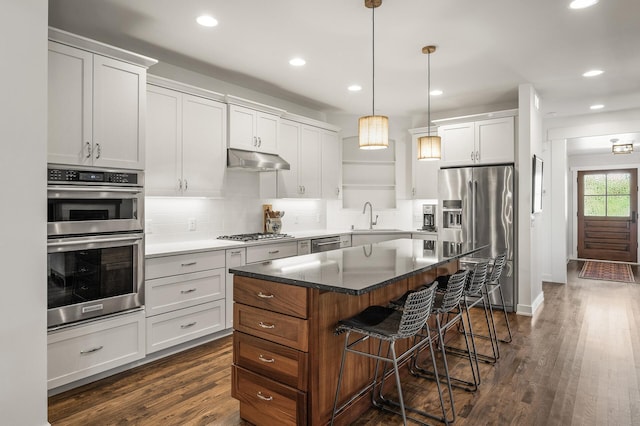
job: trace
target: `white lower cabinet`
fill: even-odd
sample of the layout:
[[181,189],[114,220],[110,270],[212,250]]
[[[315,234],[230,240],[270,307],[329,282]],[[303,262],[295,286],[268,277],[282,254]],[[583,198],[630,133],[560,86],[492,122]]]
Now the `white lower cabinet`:
[[298,245],[296,241],[290,241],[292,242],[277,243],[254,246],[246,247],[246,263],[248,264],[282,258],[298,255]]
[[145,354],[145,329],[144,325],[145,315],[143,310],[135,312],[112,317],[60,330],[49,332],[47,349],[48,361],[48,388],[51,389],[144,358]]
[[220,331],[225,329],[225,299],[206,303],[187,308],[177,310],[147,318],[146,326],[147,336],[147,353],[151,353]]
[[165,256],[147,259],[146,266],[145,297],[146,317],[146,345],[147,353],[151,353],[226,329],[226,311],[225,307],[226,285],[225,250],[209,251]]

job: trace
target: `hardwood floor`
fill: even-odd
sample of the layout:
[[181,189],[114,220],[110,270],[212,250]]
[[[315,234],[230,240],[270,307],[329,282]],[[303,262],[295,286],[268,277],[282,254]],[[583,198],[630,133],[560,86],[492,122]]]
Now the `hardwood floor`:
[[[638,267],[634,267],[636,284],[577,279],[582,262],[570,262],[568,286],[544,283],[545,303],[535,318],[510,315],[514,336],[514,343],[501,345],[501,357],[496,365],[481,364],[482,385],[476,393],[453,390],[458,415],[455,425],[599,425],[603,424],[640,425],[640,291]],[[49,398],[49,421],[55,425],[247,425],[239,417],[238,402],[230,397],[231,338],[228,337],[97,382]],[[426,407],[428,411],[437,412],[435,383],[408,377],[403,382],[405,397],[409,404]],[[355,424],[360,425],[385,425],[402,423],[399,417],[371,409]],[[465,374],[463,359],[453,358],[452,370]],[[481,342],[483,352],[488,350],[487,342]]]

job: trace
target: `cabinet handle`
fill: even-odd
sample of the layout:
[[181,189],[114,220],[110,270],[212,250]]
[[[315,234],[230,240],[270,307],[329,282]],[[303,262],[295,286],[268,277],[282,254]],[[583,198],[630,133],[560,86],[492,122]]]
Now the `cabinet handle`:
[[265,401],[272,401],[273,399],[273,397],[271,396],[265,396],[259,391],[257,394],[257,396],[261,399]]
[[190,288],[192,289],[185,290],[181,290],[180,293],[183,294],[188,294],[196,291],[196,288]]
[[197,264],[197,262],[195,261],[191,262],[183,263],[181,265],[182,267],[193,266]]
[[267,323],[265,323],[261,321],[257,324],[262,328],[269,329],[273,329],[275,328],[275,324]]
[[86,147],[87,151],[86,158],[90,158],[92,154],[92,148],[90,142],[86,142]]
[[269,251],[268,254],[277,254],[281,251],[277,250],[272,250],[274,251]]
[[265,358],[261,353],[258,358],[261,361],[267,363],[274,363],[275,361],[275,359],[273,358]]
[[96,159],[99,159],[101,155],[101,145],[98,143],[96,143]]
[[261,139],[262,138],[258,137],[258,147],[261,147],[262,141],[261,143]]
[[241,253],[241,251],[239,250],[237,251],[231,251],[230,254],[233,255],[240,255]]
[[98,351],[104,348],[102,347],[104,346],[99,346],[86,350],[81,350],[80,353],[81,355],[93,353]]
[[183,187],[182,183],[182,179],[178,179],[179,189],[180,190],[182,190],[182,185]]
[[192,323],[185,324],[180,326],[182,330],[183,329],[189,328],[197,324],[197,322],[190,322]]
[[476,151],[476,161],[479,161],[479,151]]
[[266,294],[259,291],[257,294],[258,297],[266,299],[270,299],[276,297],[272,294]]
[[338,195],[339,197],[340,193],[340,189],[338,186],[336,189],[336,195]]
[[188,190],[188,183],[187,179],[184,179],[184,187],[185,191]]
[[416,191],[415,187],[413,188],[412,189],[412,196],[415,196],[416,195]]
[[472,150],[471,155],[471,161],[474,161],[474,153]]
[[305,186],[301,187],[303,188],[303,194],[306,193],[306,187]]
[[254,136],[253,139],[253,146],[257,146],[256,147],[258,146],[257,141],[257,137]]

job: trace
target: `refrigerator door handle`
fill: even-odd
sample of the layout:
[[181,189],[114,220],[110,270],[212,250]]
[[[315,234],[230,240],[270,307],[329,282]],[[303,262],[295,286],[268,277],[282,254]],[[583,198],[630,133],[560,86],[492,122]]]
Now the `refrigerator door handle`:
[[473,201],[473,221],[472,226],[473,232],[472,234],[474,248],[477,243],[475,218],[477,217],[477,197],[478,181],[474,179],[473,186],[473,195],[472,193]]
[[466,223],[467,221],[467,238],[472,245],[475,245],[475,225],[474,221],[475,215],[475,204],[474,181],[468,181],[468,209]]

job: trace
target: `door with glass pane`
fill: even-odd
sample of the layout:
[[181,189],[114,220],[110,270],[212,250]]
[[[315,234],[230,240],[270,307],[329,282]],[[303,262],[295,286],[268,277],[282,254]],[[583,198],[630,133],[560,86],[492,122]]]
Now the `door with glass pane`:
[[578,258],[631,262],[637,262],[637,170],[632,168],[627,170],[614,170],[580,171],[578,176]]

